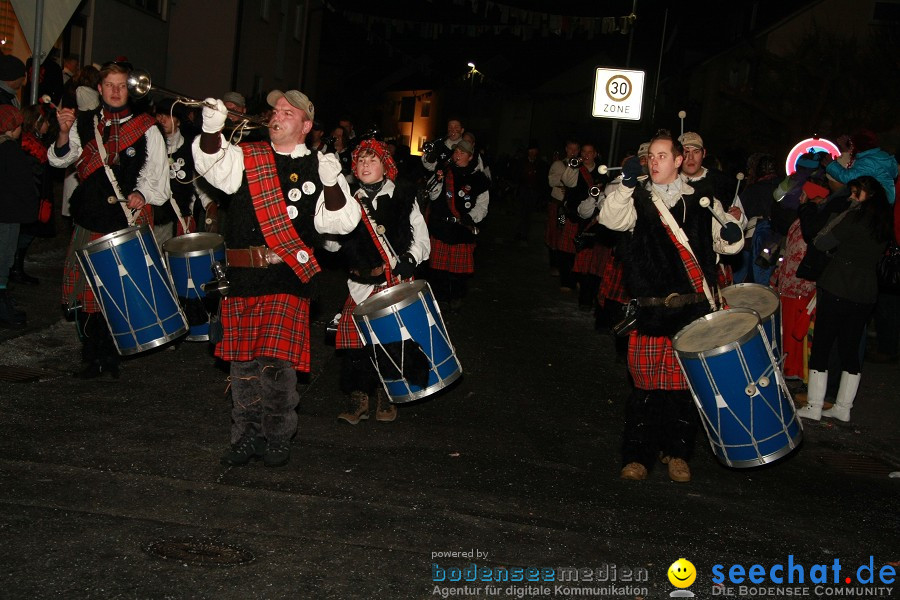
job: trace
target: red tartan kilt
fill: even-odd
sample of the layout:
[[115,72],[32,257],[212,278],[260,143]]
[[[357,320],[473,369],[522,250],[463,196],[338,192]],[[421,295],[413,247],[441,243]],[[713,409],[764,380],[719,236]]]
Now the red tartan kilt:
[[547,220],[545,230],[545,244],[552,250],[556,250],[561,229],[558,225],[557,216],[557,203],[552,201],[548,203],[547,210]]
[[597,270],[593,266],[595,259],[593,251],[593,248],[587,248],[576,252],[572,271],[576,273],[593,273]]
[[309,299],[289,294],[274,294],[254,297],[227,297],[220,306],[224,337],[216,347],[215,355],[226,361],[250,361],[262,356],[289,361],[296,371],[309,372],[311,363],[309,329]]
[[629,338],[628,357],[628,366],[636,388],[647,390],[659,389],[664,390],[681,390],[688,389],[688,383],[681,369],[674,352],[671,339],[664,336],[647,336],[632,330]]
[[610,255],[604,264],[604,270],[602,276],[598,294],[601,300],[601,305],[607,299],[615,301],[624,304],[628,303],[630,299],[624,284],[624,269],[622,263],[613,257],[610,250]]
[[474,273],[474,257],[475,243],[448,244],[431,236],[430,240],[431,244],[430,263],[430,268],[461,274],[470,274]]
[[352,317],[352,313],[357,304],[349,294],[342,309],[336,333],[335,344],[336,349],[356,349],[365,347],[356,328],[355,323]]
[[571,220],[567,220],[559,235],[557,246],[557,249],[562,252],[574,254],[575,252],[574,239],[579,229],[579,225]]
[[[62,295],[61,304],[67,305],[71,294],[82,274],[81,269],[75,251],[72,247],[75,239],[75,232],[73,232],[66,258],[64,264],[63,278],[61,291]],[[92,289],[87,281],[85,281],[82,290],[76,297],[81,302],[81,311],[89,313],[101,312],[101,307],[94,294]],[[135,225],[148,224],[152,225],[152,209],[148,204],[136,215]],[[95,232],[89,232],[88,244],[108,234]]]

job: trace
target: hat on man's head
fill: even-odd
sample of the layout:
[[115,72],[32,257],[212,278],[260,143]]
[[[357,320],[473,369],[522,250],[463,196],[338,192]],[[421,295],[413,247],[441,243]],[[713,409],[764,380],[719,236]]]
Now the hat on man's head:
[[649,142],[645,142],[640,145],[637,153],[638,157],[648,156],[649,154],[649,150],[650,144]]
[[297,108],[305,111],[309,120],[314,120],[314,105],[305,94],[297,90],[288,90],[286,93],[279,90],[272,90],[267,97],[267,101],[270,106],[274,107],[279,99],[283,97],[293,106]]
[[14,130],[23,123],[23,117],[19,109],[11,105],[0,105],[0,133],[6,133]]
[[704,149],[703,141],[700,135],[694,132],[686,132],[679,136],[678,141],[685,147],[695,147],[700,149]]
[[351,169],[355,172],[357,164],[358,158],[361,151],[370,150],[381,160],[384,166],[384,176],[392,181],[396,179],[398,172],[396,165],[390,153],[387,151],[386,144],[375,139],[363,139],[356,147],[353,152]]
[[474,153],[474,148],[472,144],[467,140],[463,139],[457,143],[454,149],[458,149],[471,155],[475,154]]
[[244,96],[238,92],[234,91],[230,91],[223,94],[222,98],[221,98],[223,102],[230,102],[238,106],[242,107],[246,107],[246,100]]
[[25,64],[18,58],[12,55],[4,55],[0,55],[0,81],[14,81],[25,76]]

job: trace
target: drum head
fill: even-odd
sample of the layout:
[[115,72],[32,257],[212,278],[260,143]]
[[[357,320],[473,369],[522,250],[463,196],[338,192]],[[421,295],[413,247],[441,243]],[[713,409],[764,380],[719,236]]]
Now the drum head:
[[167,253],[178,256],[183,256],[206,255],[209,251],[224,245],[224,238],[219,234],[207,232],[200,232],[174,237],[163,243],[162,250]]
[[353,317],[367,317],[375,319],[388,313],[392,308],[399,310],[418,300],[418,295],[426,286],[426,282],[422,280],[405,282],[386,289],[371,296],[356,307],[353,312]]
[[707,355],[728,351],[732,345],[742,343],[751,338],[756,334],[757,327],[760,323],[760,317],[754,310],[742,308],[734,308],[711,313],[694,321],[676,334],[673,339],[673,348],[677,353],[690,356]]
[[764,322],[778,310],[780,302],[777,292],[766,286],[753,283],[744,283],[727,287],[721,290],[722,297],[731,308],[747,308],[755,310]]
[[150,233],[149,227],[146,224],[138,226],[130,227],[107,234],[82,246],[78,251],[83,253],[89,255],[95,252],[108,250],[111,247],[120,245],[134,239],[139,236],[143,236]]

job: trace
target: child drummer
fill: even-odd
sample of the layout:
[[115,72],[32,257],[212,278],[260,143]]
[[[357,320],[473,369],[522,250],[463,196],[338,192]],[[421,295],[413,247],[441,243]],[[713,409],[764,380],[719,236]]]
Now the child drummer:
[[336,348],[343,351],[340,385],[343,392],[348,395],[348,408],[337,417],[353,425],[369,417],[369,399],[374,393],[377,399],[375,417],[378,422],[391,422],[397,418],[397,406],[390,403],[371,360],[373,350],[364,346],[352,319],[353,309],[372,295],[400,282],[413,279],[416,267],[429,258],[430,248],[428,229],[417,205],[414,185],[397,180],[397,168],[384,143],[374,139],[366,139],[359,143],[352,155],[352,170],[361,186],[355,195],[364,217],[353,232],[326,242],[325,249],[339,251],[347,265],[349,295],[342,310],[336,335]]

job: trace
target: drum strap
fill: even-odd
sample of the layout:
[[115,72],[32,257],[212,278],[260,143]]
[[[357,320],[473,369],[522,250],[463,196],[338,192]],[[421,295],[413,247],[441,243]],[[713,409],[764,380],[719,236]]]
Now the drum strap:
[[[378,234],[374,225],[371,217],[366,207],[360,199],[355,198],[360,205],[364,219],[363,222],[367,230],[380,254],[385,266],[385,275],[389,288],[393,283],[393,277],[392,270],[397,261],[396,254],[390,246],[385,236]],[[393,256],[389,256],[388,249]]]
[[95,114],[94,118],[93,129],[97,145],[98,152],[101,158],[106,175],[111,184],[116,199],[123,211],[129,226],[134,226],[135,222],[135,211],[128,208],[125,201],[125,198],[119,186],[116,178],[108,162],[108,153],[100,135],[98,118]]
[[[681,244],[696,261],[699,269],[699,262],[689,243],[687,236],[674,219],[669,210],[662,201],[656,194],[652,194],[652,199],[663,220],[675,237],[677,242]],[[711,310],[717,310],[717,306],[701,268],[701,280],[704,293],[710,305]]]

